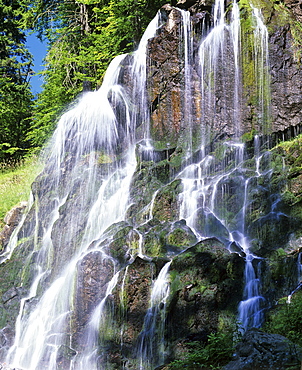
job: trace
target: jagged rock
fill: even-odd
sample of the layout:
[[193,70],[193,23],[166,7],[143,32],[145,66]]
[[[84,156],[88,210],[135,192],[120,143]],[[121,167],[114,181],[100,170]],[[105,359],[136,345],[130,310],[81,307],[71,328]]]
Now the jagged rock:
[[73,324],[75,329],[75,334],[72,341],[76,344],[79,340],[92,312],[105,296],[108,283],[111,279],[113,275],[114,267],[112,261],[108,258],[104,258],[103,252],[97,251],[92,251],[83,258],[78,265],[78,272],[77,285],[75,297],[75,302],[73,316],[74,314]]
[[5,225],[2,231],[0,231],[0,250],[5,248],[9,241],[9,239],[15,229],[19,223],[21,219],[23,212],[27,206],[27,202],[21,202],[21,203],[12,208],[6,215],[4,219]]
[[167,328],[169,340],[178,341],[198,334],[202,332],[210,333],[217,330],[220,315],[224,312],[227,317],[229,311],[236,308],[242,296],[243,288],[241,278],[244,267],[244,260],[237,254],[232,254],[226,249],[224,245],[215,238],[207,239],[188,249],[173,260],[170,269],[172,279],[171,284],[172,295],[169,307],[167,320],[169,324]]
[[276,334],[269,334],[255,328],[247,331],[240,342],[236,345],[235,359],[223,368],[223,370],[271,370],[300,369],[302,354],[302,350],[296,345],[283,336]]
[[[150,295],[150,284],[153,278],[154,279],[158,272],[154,262],[144,260],[137,256],[134,261],[123,274],[120,275],[120,282],[118,286],[123,287],[123,291],[116,290],[114,293],[114,299],[116,306],[116,315],[115,319],[119,322],[123,323],[122,341],[123,345],[122,352],[128,356],[135,350],[135,345],[138,334],[142,331],[145,315],[149,305]],[[124,285],[123,283],[123,279],[125,279]]]
[[284,130],[288,125],[295,126],[301,124],[302,97],[302,69],[295,54],[299,51],[295,51],[294,44],[295,43],[291,29],[288,24],[280,27],[275,26],[273,31],[269,37],[270,52],[269,54],[271,70],[271,89],[272,113],[273,131]]
[[302,22],[302,4],[301,0],[285,0],[285,3],[288,8],[292,11],[294,15],[297,20],[297,21]]

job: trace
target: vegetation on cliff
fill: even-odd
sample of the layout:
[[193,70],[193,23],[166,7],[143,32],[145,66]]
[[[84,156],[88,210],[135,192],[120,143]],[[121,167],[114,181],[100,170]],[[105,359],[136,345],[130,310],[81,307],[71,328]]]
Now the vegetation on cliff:
[[37,160],[34,158],[25,161],[16,167],[7,166],[5,163],[0,170],[0,200],[1,198],[0,207],[0,229],[2,229],[4,225],[4,218],[7,212],[14,206],[18,203],[22,201],[27,201],[29,197],[31,186],[31,184],[38,173],[40,167]]
[[[132,0],[108,1],[99,0],[63,1],[27,1],[16,0],[12,2],[2,1],[0,5],[1,37],[0,119],[0,162],[9,158],[18,160],[35,149],[41,147],[52,132],[59,114],[83,91],[92,90],[100,86],[105,71],[110,61],[117,55],[132,51],[137,46],[143,32],[160,7],[168,1],[164,0],[151,1],[147,0],[136,1]],[[36,32],[42,40],[48,43],[48,50],[44,61],[45,69],[43,75],[44,84],[41,92],[35,100],[30,90],[30,79],[32,72],[32,57],[26,46],[26,32]]]

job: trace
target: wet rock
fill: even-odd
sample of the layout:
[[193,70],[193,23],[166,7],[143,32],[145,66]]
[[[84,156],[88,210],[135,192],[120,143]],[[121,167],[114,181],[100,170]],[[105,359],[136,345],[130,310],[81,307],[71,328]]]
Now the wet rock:
[[75,292],[73,318],[74,334],[73,339],[74,349],[80,343],[85,343],[81,337],[87,323],[92,312],[105,296],[106,292],[107,286],[113,275],[114,265],[112,261],[108,258],[104,257],[104,254],[100,251],[92,251],[85,256],[78,264],[78,273]]
[[6,247],[13,232],[19,223],[22,217],[22,215],[24,211],[27,206],[27,202],[21,202],[21,203],[12,208],[6,215],[4,219],[5,225],[2,231],[0,231],[0,250],[5,248]]
[[271,370],[300,369],[302,354],[302,350],[296,345],[283,336],[276,334],[269,334],[257,329],[249,329],[244,335],[241,341],[237,345],[234,360],[224,367],[223,370]]
[[204,331],[208,333],[217,331],[220,314],[228,316],[228,312],[235,310],[242,296],[242,276],[244,268],[244,260],[237,254],[230,254],[223,244],[214,238],[212,239],[207,239],[188,249],[178,256],[174,258],[170,268],[171,280],[171,300],[169,305],[167,321],[168,323],[167,335],[170,341],[175,342],[197,334]]
[[167,222],[155,223],[150,222],[139,229],[142,234],[144,242],[143,247],[143,252],[150,257],[166,257],[170,258],[180,253],[189,247],[193,246],[197,242],[197,238],[191,229],[186,224],[185,220],[182,220],[174,222]]
[[118,286],[123,287],[123,291],[115,291],[114,296],[114,300],[117,314],[116,319],[123,326],[122,339],[123,346],[122,353],[126,356],[134,352],[137,337],[142,330],[145,317],[149,305],[151,289],[150,289],[152,281],[158,273],[155,262],[144,260],[137,256],[133,263],[125,270],[124,274],[120,274],[120,282]]
[[18,296],[18,292],[16,288],[14,287],[10,289],[2,295],[2,301],[4,304],[11,300],[12,299]]
[[289,126],[295,126],[301,123],[302,97],[302,70],[297,59],[295,56],[295,50],[293,46],[295,42],[293,38],[291,30],[288,24],[284,26],[275,27],[274,31],[270,36],[269,42],[270,44],[270,53],[271,75],[272,113],[273,131],[283,130]]

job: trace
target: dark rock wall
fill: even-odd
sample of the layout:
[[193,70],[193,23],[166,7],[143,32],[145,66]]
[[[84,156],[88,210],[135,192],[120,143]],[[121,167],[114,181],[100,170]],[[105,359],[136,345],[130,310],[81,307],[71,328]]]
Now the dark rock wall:
[[[151,110],[152,135],[157,145],[162,147],[169,146],[184,146],[184,142],[188,137],[188,119],[192,120],[193,132],[192,136],[196,138],[206,134],[211,141],[214,137],[232,136],[238,136],[251,132],[265,134],[277,131],[284,131],[287,127],[301,124],[302,96],[302,71],[300,63],[301,37],[301,31],[297,20],[299,6],[291,4],[281,6],[270,4],[263,4],[264,23],[268,25],[269,59],[269,73],[271,93],[266,86],[266,97],[271,101],[271,107],[267,107],[268,112],[262,120],[269,120],[271,124],[259,122],[259,100],[257,89],[259,73],[254,67],[255,51],[253,45],[251,27],[251,16],[245,4],[239,3],[243,18],[241,37],[242,54],[240,59],[241,69],[240,77],[242,85],[239,91],[240,108],[237,115],[241,121],[239,133],[234,121],[233,103],[234,85],[234,72],[232,68],[232,60],[233,56],[229,44],[224,51],[223,57],[218,62],[215,91],[216,100],[215,105],[215,116],[211,117],[214,107],[201,107],[201,99],[200,72],[198,50],[199,43],[207,35],[212,19],[209,3],[195,1],[194,5],[190,2],[180,2],[180,7],[188,10],[192,13],[193,35],[193,45],[189,62],[191,84],[189,92],[184,90],[185,80],[182,19],[179,11],[168,5],[162,8],[162,18],[165,22],[159,30],[158,35],[149,42],[148,84]],[[186,116],[185,94],[191,94],[191,114]],[[231,8],[231,3],[227,4],[227,13]]]

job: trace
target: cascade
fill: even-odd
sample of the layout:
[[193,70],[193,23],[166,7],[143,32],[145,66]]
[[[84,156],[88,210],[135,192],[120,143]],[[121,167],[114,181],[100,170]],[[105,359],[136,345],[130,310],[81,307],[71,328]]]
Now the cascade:
[[289,294],[287,299],[287,303],[291,303],[291,299],[293,294],[300,290],[302,287],[302,282],[301,278],[302,274],[302,262],[301,264],[302,257],[302,253],[300,252],[299,252],[297,260],[297,287]]
[[72,361],[71,369],[97,369],[99,365],[98,361],[99,353],[98,355],[99,337],[99,328],[109,327],[112,323],[110,320],[110,315],[106,315],[106,303],[108,298],[111,294],[116,285],[118,280],[119,272],[117,272],[110,281],[107,287],[106,292],[104,297],[94,310],[88,323],[83,334],[83,339],[82,341],[85,345],[83,352],[79,355],[76,355]]
[[192,95],[191,91],[192,87],[192,75],[191,71],[192,59],[193,44],[192,29],[191,21],[190,12],[182,10],[181,12],[182,22],[182,27],[184,54],[184,113],[183,118],[186,123],[187,128],[189,135],[185,143],[188,147],[186,148],[187,152],[187,159],[192,155],[192,113]]
[[[239,64],[240,30],[239,8],[237,3],[234,0],[232,8],[232,19],[230,24],[226,24],[225,7],[224,1],[216,1],[214,8],[213,21],[214,26],[206,37],[202,41],[199,47],[199,54],[201,74],[202,115],[203,129],[206,135],[212,135],[206,130],[213,130],[218,111],[222,110],[222,116],[225,121],[229,113],[227,108],[231,103],[233,113],[231,119],[237,133],[241,131],[240,122],[240,103],[239,99],[240,87]],[[232,50],[231,55],[229,55],[227,48],[231,40]],[[223,89],[217,95],[217,90],[218,86]],[[226,79],[224,78],[231,74],[232,78]]]
[[256,8],[252,6],[253,13],[254,31],[254,56],[255,70],[259,75],[257,80],[257,84],[258,98],[260,103],[258,113],[258,120],[263,133],[268,134],[270,133],[269,127],[268,123],[271,121],[270,106],[271,108],[270,85],[270,76],[268,72],[269,65],[268,46],[268,32],[266,27],[263,22],[263,18],[261,12]]
[[[250,154],[241,139],[244,128],[242,124],[242,71],[240,11],[236,0],[232,3],[227,14],[224,0],[217,0],[213,7],[212,26],[203,25],[201,35],[196,39],[189,11],[173,8],[180,20],[179,31],[181,46],[178,51],[183,58],[180,63],[183,102],[179,102],[184,122],[180,165],[170,171],[165,167],[180,148],[171,148],[168,141],[157,146],[166,149],[155,151],[156,140],[151,128],[150,100],[147,81],[150,76],[148,46],[150,41],[163,31],[165,22],[160,11],[146,30],[137,51],[132,54],[115,57],[107,70],[102,87],[97,91],[85,94],[62,116],[45,156],[45,167],[33,186],[33,198],[3,257],[2,263],[11,258],[22,236],[29,250],[24,275],[29,274],[27,293],[22,299],[15,329],[15,338],[6,355],[5,362],[17,368],[31,370],[61,368],[65,370],[132,368],[151,370],[164,363],[170,354],[166,324],[171,296],[178,290],[174,261],[191,248],[200,246],[203,241],[212,240],[223,246],[227,253],[239,255],[245,261],[243,295],[238,303],[239,319],[244,329],[261,326],[266,302],[261,291],[261,258],[254,253],[248,223],[254,210],[252,196],[267,193],[266,185],[270,176],[269,163],[261,148],[259,136],[254,137],[254,154]],[[259,71],[257,81],[259,125],[266,135],[269,131],[270,109],[267,32],[260,12],[252,7],[254,39],[255,71]],[[220,138],[217,121],[222,125],[231,122],[230,136]],[[276,202],[272,201],[269,214],[278,214]],[[173,197],[168,198],[166,189],[170,186],[176,189]],[[187,291],[196,286],[188,280]],[[198,105],[193,103],[197,89]],[[199,292],[193,298],[198,303]],[[175,243],[175,235],[182,235]],[[143,288],[134,286],[139,281]]]
[[[19,233],[22,229],[23,224],[26,218],[26,212],[24,212],[20,221],[16,228],[13,232],[11,236],[8,244],[5,250],[0,256],[0,263],[3,263],[10,258],[14,250],[17,246],[18,239],[18,235]],[[28,206],[27,204],[27,209],[31,208],[33,201],[32,193],[31,192],[29,199]]]
[[[112,260],[104,251],[101,245],[103,231],[113,223],[123,219],[128,199],[128,189],[135,166],[134,148],[130,146],[125,163],[117,163],[108,170],[108,175],[102,180],[96,197],[93,201],[79,249],[50,285],[28,317],[20,323],[21,328],[8,355],[8,361],[18,367],[23,367],[31,369],[39,368],[42,364],[47,363],[49,369],[56,368],[57,357],[60,347],[71,341],[68,337],[68,327],[73,305],[72,299],[74,286],[79,267],[88,255],[97,254],[104,265]],[[120,89],[116,89],[117,69],[123,57],[118,57],[112,64],[107,73],[102,90],[93,95],[105,99],[105,107],[108,111],[97,112],[93,111],[95,102],[92,95],[85,96],[78,106],[67,113],[67,119],[64,115],[58,126],[54,148],[50,156],[50,161],[54,166],[57,173],[56,188],[61,191],[59,185],[62,162],[61,158],[67,155],[66,141],[62,141],[63,132],[75,130],[78,142],[76,146],[77,150],[72,159],[76,162],[71,170],[71,187],[77,180],[80,162],[85,161],[85,156],[92,154],[88,151],[95,149],[92,142],[96,137],[90,138],[87,132],[93,128],[88,125],[94,123],[99,145],[104,144],[110,156],[114,153],[118,133],[116,128],[117,122],[109,102],[105,97],[110,88],[113,94],[114,90],[120,95]],[[38,253],[37,260],[41,259],[45,265],[45,259],[51,258],[46,255],[51,253],[53,248],[50,236],[53,231],[55,223],[59,216],[59,211],[66,203],[69,194],[64,194],[61,202],[54,199],[55,207],[52,212],[54,216],[50,217],[49,224],[42,238],[42,247]],[[87,162],[90,162],[85,175],[88,179],[88,186],[93,186],[95,174],[91,174],[95,169],[91,162],[95,162],[96,158],[87,158]],[[40,277],[50,275],[49,264],[40,267],[44,270],[43,274],[39,273]],[[93,104],[89,111],[87,99],[92,100]],[[98,125],[99,115],[105,127]],[[80,117],[88,112],[92,117]],[[20,316],[24,316],[24,307],[21,308]],[[65,187],[64,191],[69,192],[71,188]],[[80,110],[84,103],[84,112]],[[34,281],[35,285],[43,283]],[[81,220],[73,220],[74,224]],[[78,127],[73,127],[74,123]]]
[[164,329],[165,315],[165,307],[169,294],[168,271],[171,264],[171,261],[165,264],[161,270],[156,280],[153,284],[150,301],[150,306],[147,311],[145,316],[143,329],[138,339],[137,351],[140,362],[139,368],[143,370],[147,368],[152,368],[156,365],[163,364],[165,357]]

